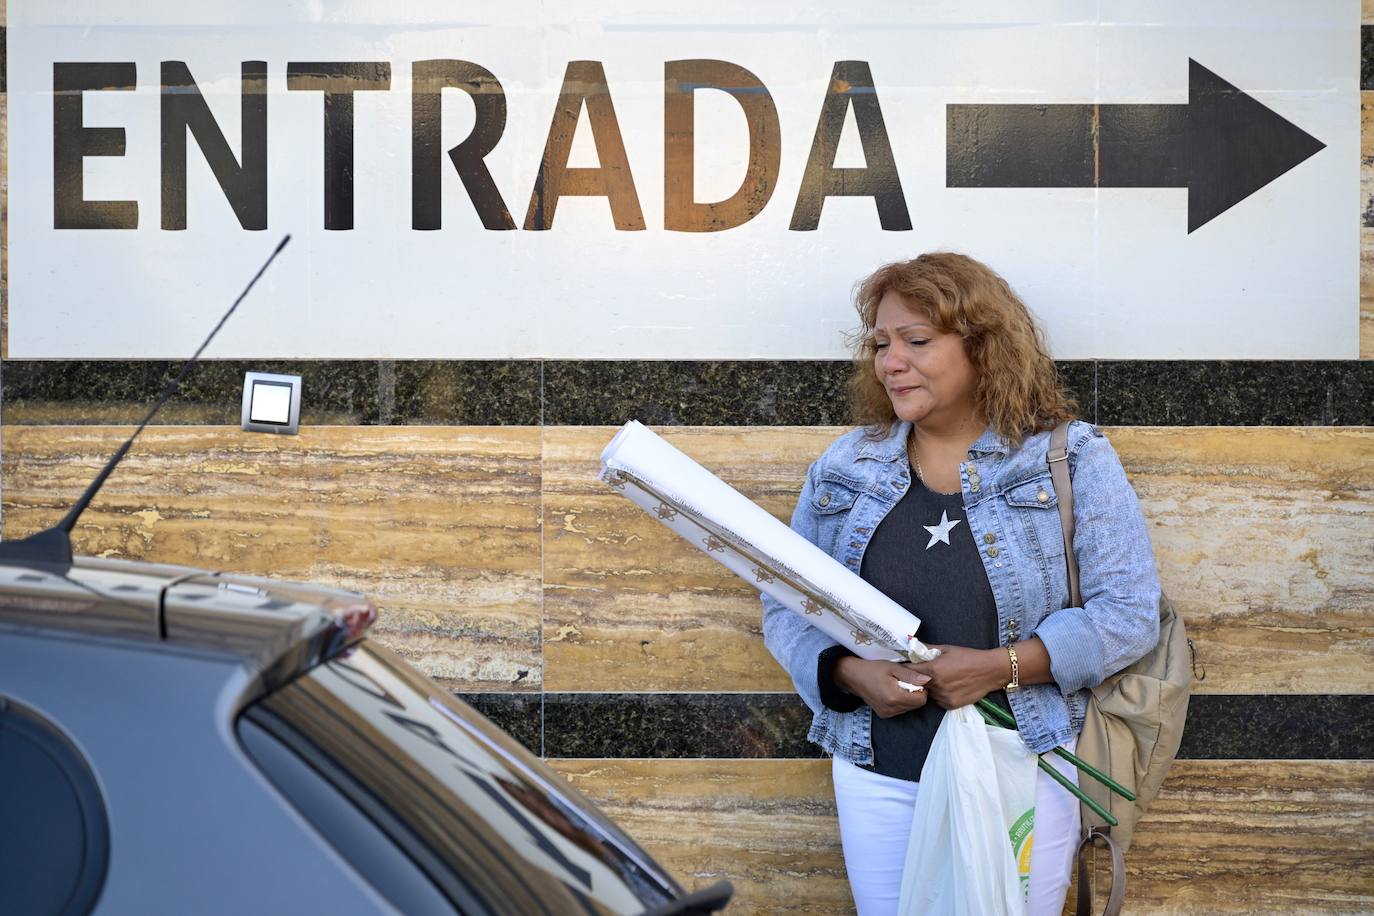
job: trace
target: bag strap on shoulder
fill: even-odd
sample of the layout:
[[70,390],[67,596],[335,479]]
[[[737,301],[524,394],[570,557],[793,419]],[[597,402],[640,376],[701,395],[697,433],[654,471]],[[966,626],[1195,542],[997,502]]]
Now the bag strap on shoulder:
[[[1067,445],[1068,420],[1056,426],[1052,433],[1047,457],[1061,521],[1071,606],[1082,607],[1079,583],[1079,569],[1073,546],[1074,527],[1073,497]],[[1090,852],[1098,841],[1105,846],[1111,857],[1111,878],[1103,916],[1118,916],[1124,903],[1126,877],[1123,852],[1111,837],[1109,828],[1087,827],[1078,849],[1078,884],[1076,916],[1092,916],[1092,872],[1089,862]]]
[[1079,570],[1073,547],[1074,523],[1072,486],[1068,462],[1067,437],[1068,431],[1068,420],[1056,426],[1052,433],[1047,457],[1053,484],[1056,493],[1064,542],[1071,606],[1078,607],[1082,605],[1079,587]]

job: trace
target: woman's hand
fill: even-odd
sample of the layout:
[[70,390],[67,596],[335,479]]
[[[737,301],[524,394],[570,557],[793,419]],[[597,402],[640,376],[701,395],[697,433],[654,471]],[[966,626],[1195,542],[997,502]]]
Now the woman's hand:
[[926,688],[931,697],[941,708],[952,709],[968,705],[1005,686],[1010,680],[1010,666],[1009,657],[1005,649],[980,650],[954,646],[937,646],[942,652],[936,659],[908,666],[913,670],[929,677]]
[[853,655],[838,660],[834,672],[834,680],[839,687],[862,698],[880,718],[888,718],[924,706],[928,697],[924,689],[910,690],[899,686],[899,681],[917,687],[924,687],[930,679],[927,675],[915,671],[911,664],[863,659]]

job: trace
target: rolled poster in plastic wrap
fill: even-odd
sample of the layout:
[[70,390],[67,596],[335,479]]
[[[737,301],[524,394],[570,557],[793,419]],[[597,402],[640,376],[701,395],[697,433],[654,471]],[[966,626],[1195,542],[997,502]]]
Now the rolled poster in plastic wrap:
[[863,658],[891,660],[928,660],[938,654],[915,638],[921,621],[868,583],[640,423],[627,422],[602,452],[600,478],[690,543]]

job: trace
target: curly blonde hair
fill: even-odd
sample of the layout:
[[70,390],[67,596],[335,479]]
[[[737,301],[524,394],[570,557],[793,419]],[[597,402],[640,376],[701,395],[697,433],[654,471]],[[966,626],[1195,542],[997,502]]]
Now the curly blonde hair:
[[862,325],[848,335],[854,353],[855,370],[848,384],[853,422],[874,427],[872,435],[886,436],[897,419],[887,392],[875,370],[874,328],[879,302],[890,290],[898,293],[912,310],[925,313],[938,330],[960,335],[978,377],[974,400],[980,415],[1001,437],[1018,444],[1023,437],[1077,417],[1080,409],[1067,392],[1044,343],[1043,334],[1025,304],[999,275],[974,258],[951,252],[931,252],[910,260],[885,264],[858,284],[854,301]]

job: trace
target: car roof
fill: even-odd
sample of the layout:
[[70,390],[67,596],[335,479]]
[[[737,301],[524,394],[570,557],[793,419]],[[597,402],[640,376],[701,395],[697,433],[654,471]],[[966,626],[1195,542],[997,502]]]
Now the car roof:
[[298,674],[362,636],[376,617],[376,607],[365,597],[352,591],[172,565],[91,557],[75,557],[72,564],[0,563],[0,628],[27,631],[56,631],[171,648],[201,650],[235,657],[273,682]]

